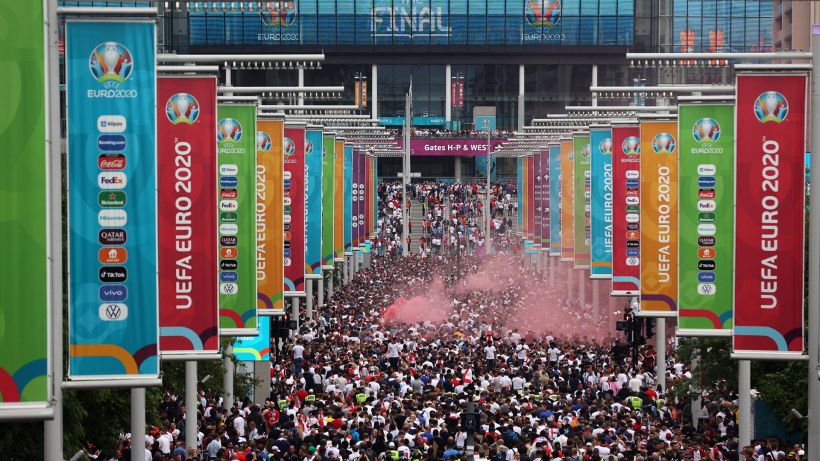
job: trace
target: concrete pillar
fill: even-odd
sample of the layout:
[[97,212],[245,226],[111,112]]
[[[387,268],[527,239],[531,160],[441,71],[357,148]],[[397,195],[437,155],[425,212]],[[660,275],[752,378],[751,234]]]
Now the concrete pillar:
[[330,273],[330,276],[327,281],[327,297],[328,301],[332,299],[334,295],[334,288],[335,270]]
[[197,434],[198,428],[197,424],[198,418],[197,383],[198,385],[197,368],[197,361],[190,360],[185,362],[185,398],[184,402],[186,407],[185,420],[185,448],[197,448]]
[[585,306],[586,302],[585,283],[585,274],[583,270],[578,272],[578,285],[579,301],[581,306]]
[[314,302],[313,297],[313,279],[305,279],[306,297],[306,321],[309,322],[313,319],[313,306]]
[[317,308],[320,312],[324,309],[325,299],[325,290],[324,275],[323,271],[323,277],[317,280],[318,285],[317,286]]
[[230,357],[232,354],[232,344],[230,344],[224,349],[223,360],[223,367],[224,371],[223,378],[223,407],[229,409],[233,406],[234,400],[234,365]]
[[601,281],[597,280],[592,280],[592,297],[593,319],[593,324],[597,326],[600,322],[600,315],[601,311],[600,306],[600,293],[599,293]]
[[574,271],[571,267],[571,263],[569,263],[570,266],[566,272],[567,286],[567,299],[574,302],[573,287],[573,279]]
[[[738,381],[739,413],[738,424],[739,448],[750,445],[752,437],[752,423],[751,380],[751,360],[738,360],[738,370],[739,374]],[[816,379],[816,376],[810,376],[809,380]]]
[[522,130],[525,124],[525,103],[524,96],[526,91],[525,88],[525,67],[522,63],[519,67],[519,79],[518,102],[518,129]]
[[371,81],[369,91],[370,106],[371,116],[372,120],[378,120],[379,113],[378,112],[378,67],[375,63],[371,67]]
[[343,264],[342,262],[343,270],[343,283],[346,284],[350,282],[350,267],[349,269],[350,261],[350,255],[345,254]]
[[657,318],[656,321],[655,335],[656,343],[656,376],[657,384],[660,385],[662,390],[666,391],[666,318]]
[[296,321],[297,325],[297,330],[300,325],[299,310],[299,297],[291,297],[291,320]]
[[[597,86],[598,84],[598,68],[597,64],[593,64],[592,67],[591,86]],[[591,105],[593,106],[597,106],[598,98],[597,100],[597,95],[598,94],[594,93],[592,94],[592,98]]]
[[131,388],[131,396],[130,409],[132,442],[131,461],[144,461],[145,457],[145,434],[146,430],[145,395],[145,388]]
[[444,91],[445,97],[445,118],[448,123],[452,121],[452,91],[451,87],[452,83],[452,69],[450,64],[447,64],[445,68],[445,87]]
[[[298,86],[300,87],[304,87],[304,68],[299,66],[298,71]],[[304,100],[305,96],[303,92],[299,92],[301,93],[298,93],[298,105],[304,105]]]
[[461,181],[462,177],[462,158],[458,156],[454,156],[456,157],[453,157],[454,161],[454,177],[456,181]]
[[256,383],[254,386],[254,403],[260,405],[260,406],[264,404],[266,398],[270,398],[271,392],[270,365],[269,361],[254,361],[254,374],[256,379]]

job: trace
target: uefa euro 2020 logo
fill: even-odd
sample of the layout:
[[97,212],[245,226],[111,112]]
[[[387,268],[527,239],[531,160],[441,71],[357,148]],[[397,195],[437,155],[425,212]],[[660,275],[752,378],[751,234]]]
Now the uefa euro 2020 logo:
[[257,132],[256,142],[257,146],[257,150],[266,153],[270,151],[272,145],[272,141],[270,136],[266,132],[262,131]]
[[606,138],[600,142],[598,147],[602,155],[611,155],[612,151],[612,142],[611,138]]
[[719,123],[715,120],[711,118],[701,118],[694,124],[692,133],[694,140],[702,144],[708,145],[719,140],[721,133],[721,129]]
[[625,139],[622,144],[622,150],[624,154],[628,156],[632,156],[640,154],[640,141],[638,137],[634,136],[630,136]]
[[652,145],[653,151],[657,154],[670,154],[674,152],[676,147],[676,142],[674,137],[670,133],[661,132],[656,135],[653,140]]
[[133,59],[129,50],[122,44],[115,42],[103,42],[96,46],[92,51],[89,60],[89,68],[91,73],[96,80],[107,88],[115,87],[127,80],[133,71]]
[[200,112],[200,107],[198,102],[194,96],[186,93],[176,93],[170,97],[166,103],[165,111],[168,119],[174,125],[181,123],[185,123],[189,125],[193,124],[198,119]]
[[543,26],[549,28],[556,26],[560,20],[561,16],[561,5],[559,0],[527,0],[525,10],[525,17],[527,22],[530,26],[537,27]]
[[242,139],[243,131],[241,124],[237,120],[230,118],[224,118],[218,122],[218,143],[237,143]]
[[757,98],[754,105],[754,110],[756,118],[762,123],[771,122],[782,123],[786,118],[789,111],[789,105],[787,100],[783,94],[775,91],[766,91]]
[[297,17],[297,8],[294,1],[274,1],[272,2],[267,2],[269,6],[261,11],[261,16],[263,24],[268,27],[280,26],[287,27],[293,24]]
[[284,139],[283,148],[284,153],[286,158],[288,158],[294,155],[296,146],[293,140],[289,138],[285,137]]
[[305,148],[305,156],[308,157],[312,156],[314,149],[312,142],[308,141],[306,141]]
[[591,146],[590,144],[586,144],[582,147],[581,152],[581,158],[584,159],[589,158],[591,151]]

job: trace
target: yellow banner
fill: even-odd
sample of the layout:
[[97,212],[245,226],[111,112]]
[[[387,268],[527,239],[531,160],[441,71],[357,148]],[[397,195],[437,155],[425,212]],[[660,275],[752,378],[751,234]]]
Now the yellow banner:
[[284,250],[283,215],[283,152],[284,120],[259,118],[257,122],[257,126],[256,209],[257,261],[256,265],[257,281],[257,308],[260,315],[283,314],[285,310],[283,292],[284,267],[282,263]]
[[641,153],[640,193],[641,253],[641,293],[640,300],[641,312],[655,317],[674,316],[677,310],[678,279],[678,174],[677,121],[642,121],[640,125]]
[[339,260],[344,260],[344,162],[344,139],[337,138],[335,142],[334,163],[334,207],[337,212],[334,215],[334,259]]
[[560,199],[561,207],[561,261],[574,261],[574,223],[573,218],[574,188],[573,173],[574,175],[573,154],[573,142],[571,139],[561,140],[560,147],[561,162],[560,187],[561,195]]

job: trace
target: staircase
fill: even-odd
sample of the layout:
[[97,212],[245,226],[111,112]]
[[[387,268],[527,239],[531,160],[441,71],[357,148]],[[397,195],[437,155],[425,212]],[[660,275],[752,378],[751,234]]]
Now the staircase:
[[409,251],[414,254],[418,253],[420,240],[423,236],[423,229],[422,222],[424,218],[421,209],[421,203],[416,200],[413,200],[411,205],[410,214],[410,222],[412,222],[411,243]]

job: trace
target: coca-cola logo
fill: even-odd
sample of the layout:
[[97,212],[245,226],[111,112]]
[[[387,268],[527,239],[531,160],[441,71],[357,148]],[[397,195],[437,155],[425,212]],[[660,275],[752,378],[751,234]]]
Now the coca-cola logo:
[[126,163],[126,158],[124,154],[103,154],[98,157],[98,167],[102,170],[121,170],[125,169]]

